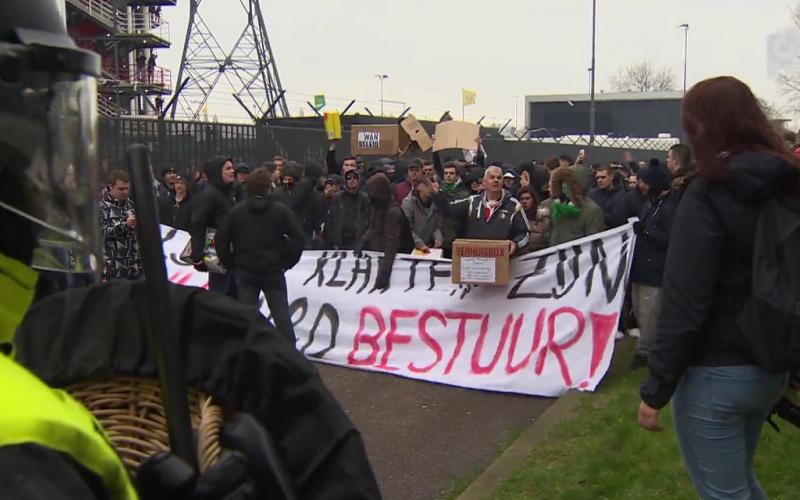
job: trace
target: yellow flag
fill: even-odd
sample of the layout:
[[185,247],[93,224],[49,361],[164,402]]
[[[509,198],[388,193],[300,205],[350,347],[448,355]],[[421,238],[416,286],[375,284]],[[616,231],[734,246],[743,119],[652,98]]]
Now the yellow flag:
[[462,102],[463,106],[473,105],[476,104],[476,92],[472,90],[462,89]]

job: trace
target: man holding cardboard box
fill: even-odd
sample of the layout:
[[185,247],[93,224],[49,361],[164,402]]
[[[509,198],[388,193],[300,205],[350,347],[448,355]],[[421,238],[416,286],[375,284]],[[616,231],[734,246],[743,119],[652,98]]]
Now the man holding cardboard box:
[[507,242],[509,249],[509,255],[513,255],[518,249],[527,246],[529,239],[529,223],[520,203],[503,189],[502,182],[503,170],[495,165],[486,169],[483,180],[484,191],[464,199],[452,202],[449,206],[449,217],[460,222],[459,237],[476,240],[502,240]]

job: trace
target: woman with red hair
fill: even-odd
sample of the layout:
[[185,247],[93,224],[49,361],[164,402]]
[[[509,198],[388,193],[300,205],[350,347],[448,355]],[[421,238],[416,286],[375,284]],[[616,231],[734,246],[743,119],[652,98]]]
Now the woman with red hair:
[[748,86],[733,77],[717,77],[696,84],[683,99],[683,124],[697,160],[698,178],[686,190],[674,219],[663,282],[661,314],[654,348],[648,359],[651,374],[640,388],[639,424],[647,430],[658,430],[658,412],[672,399],[674,424],[681,452],[695,487],[701,498],[766,498],[752,471],[753,458],[765,418],[784,390],[787,378],[785,373],[769,373],[759,368],[743,344],[737,319],[749,295],[757,218],[764,202],[785,192],[796,196],[800,190],[800,166],[762,111]]

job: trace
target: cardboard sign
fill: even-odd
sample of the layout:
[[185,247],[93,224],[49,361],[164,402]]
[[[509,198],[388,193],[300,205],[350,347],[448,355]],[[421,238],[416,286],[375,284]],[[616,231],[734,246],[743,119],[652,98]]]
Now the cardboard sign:
[[416,142],[422,152],[430,150],[433,145],[433,141],[425,129],[417,119],[412,114],[410,116],[401,121],[401,126],[408,135],[412,141]]
[[[614,348],[614,341],[636,237],[630,224],[511,260],[511,282],[505,287],[451,284],[450,260],[411,260],[399,254],[393,265],[388,289],[376,290],[377,270],[382,254],[366,251],[359,259],[350,251],[305,251],[297,265],[285,273],[289,306],[297,338],[296,349],[312,361],[467,388],[545,396],[560,396],[571,387],[590,392],[600,383],[610,364]],[[162,226],[162,238],[169,280],[180,285],[207,286],[209,276],[180,261],[178,256],[189,240],[189,234]],[[264,316],[270,315],[264,300],[259,306]]]
[[325,128],[328,140],[338,140],[342,138],[342,131],[341,118],[339,112],[326,112],[324,115],[324,120]]
[[398,151],[405,149],[411,141],[408,135],[399,125],[393,124],[388,125],[353,125],[351,128],[351,154],[359,156],[394,156],[398,154]]
[[476,124],[467,122],[455,121],[454,120],[438,123],[435,130],[435,139],[433,145],[433,151],[436,152],[447,149],[474,149],[476,146],[475,140],[479,138],[480,130],[480,126]]
[[507,285],[509,281],[509,246],[507,241],[494,240],[457,239],[453,242],[452,278],[452,283],[458,284]]

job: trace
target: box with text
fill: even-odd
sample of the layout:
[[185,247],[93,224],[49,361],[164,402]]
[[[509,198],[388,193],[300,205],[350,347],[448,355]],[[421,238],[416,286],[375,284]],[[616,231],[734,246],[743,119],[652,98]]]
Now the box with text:
[[405,149],[411,141],[408,135],[398,124],[391,124],[387,125],[353,125],[351,128],[351,154],[355,156],[393,156],[397,155],[399,151]]
[[451,275],[454,284],[508,285],[509,281],[509,273],[510,257],[508,240],[489,240],[457,239],[453,242],[452,253],[452,268]]

